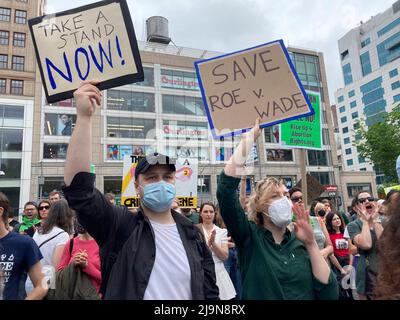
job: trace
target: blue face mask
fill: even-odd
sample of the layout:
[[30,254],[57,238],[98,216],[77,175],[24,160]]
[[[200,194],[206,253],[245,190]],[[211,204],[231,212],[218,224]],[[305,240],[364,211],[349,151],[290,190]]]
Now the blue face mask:
[[164,212],[170,208],[175,197],[175,185],[171,184],[164,181],[159,181],[161,182],[152,183],[145,185],[143,189],[144,191],[144,195],[142,199],[142,204],[152,211],[160,213]]

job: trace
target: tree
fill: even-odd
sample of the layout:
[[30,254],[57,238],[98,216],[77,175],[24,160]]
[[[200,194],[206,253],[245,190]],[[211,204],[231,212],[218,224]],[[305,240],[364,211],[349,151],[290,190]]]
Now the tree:
[[391,112],[386,115],[384,121],[375,124],[369,127],[366,127],[365,122],[359,121],[360,127],[356,130],[356,134],[360,139],[355,142],[357,149],[361,156],[369,159],[373,162],[375,166],[382,170],[385,175],[386,182],[397,182],[398,180],[397,174],[395,166],[397,157],[400,155],[400,104],[398,104]]

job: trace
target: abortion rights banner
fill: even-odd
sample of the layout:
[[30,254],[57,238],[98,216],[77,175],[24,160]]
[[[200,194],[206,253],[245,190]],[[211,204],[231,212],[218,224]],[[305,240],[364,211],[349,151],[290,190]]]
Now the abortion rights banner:
[[266,44],[206,60],[194,62],[210,127],[214,138],[239,134],[253,127],[257,117],[261,118],[260,125],[264,127],[305,116],[312,115],[314,111],[294,68],[282,40],[278,40]]
[[73,92],[78,88],[82,81],[89,80],[101,81],[97,87],[101,90],[144,80],[143,69],[132,22],[126,0],[107,0],[50,15],[29,19],[30,30],[36,54],[37,61],[48,103],[52,103],[73,97]]
[[285,147],[321,150],[323,149],[322,137],[321,114],[321,103],[320,94],[316,92],[306,91],[315,113],[314,115],[286,122],[281,124],[281,135],[280,144]]
[[179,200],[179,204],[180,208],[193,208],[197,207],[197,196],[198,174],[198,164],[196,160],[190,159],[179,159],[176,163],[176,171],[175,175],[176,187],[176,195]]

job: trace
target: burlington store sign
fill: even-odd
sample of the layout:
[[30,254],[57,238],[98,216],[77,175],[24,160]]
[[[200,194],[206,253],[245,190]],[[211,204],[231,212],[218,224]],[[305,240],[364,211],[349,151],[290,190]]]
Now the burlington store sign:
[[188,78],[172,76],[168,75],[162,75],[161,78],[161,86],[163,87],[179,89],[192,90],[199,90],[199,85],[197,81],[192,78]]

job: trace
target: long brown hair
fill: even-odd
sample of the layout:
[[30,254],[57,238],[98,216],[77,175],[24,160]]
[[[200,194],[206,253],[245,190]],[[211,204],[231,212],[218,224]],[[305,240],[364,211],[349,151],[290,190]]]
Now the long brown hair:
[[73,234],[73,228],[72,224],[73,220],[73,212],[69,207],[67,201],[62,199],[53,203],[52,202],[48,216],[45,221],[40,231],[41,234],[46,234],[50,232],[55,226],[61,228],[69,234]]
[[392,196],[389,203],[388,212],[387,211],[389,220],[379,240],[379,270],[377,282],[375,289],[375,295],[376,299],[381,299],[385,300],[392,299],[400,299],[400,245],[399,247],[400,239],[400,192]]
[[1,218],[3,221],[7,229],[8,221],[8,216],[10,209],[10,204],[8,199],[6,195],[2,192],[0,192],[0,207],[4,208],[3,209],[3,213]]

